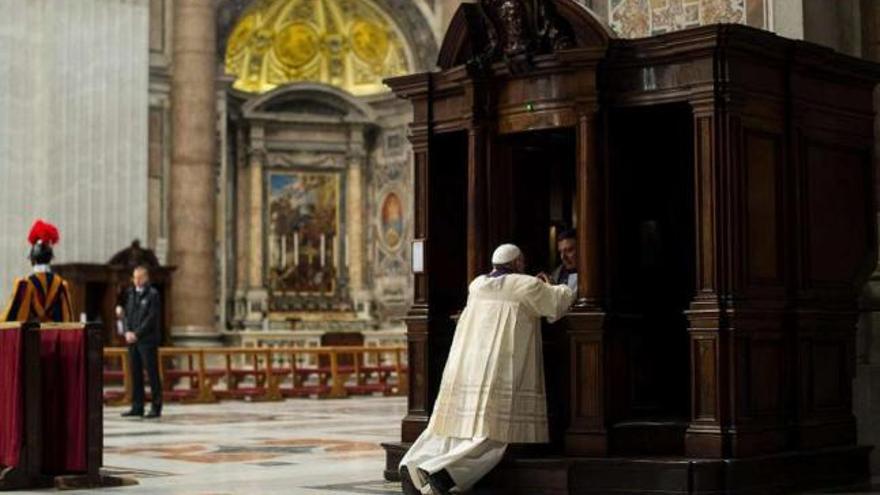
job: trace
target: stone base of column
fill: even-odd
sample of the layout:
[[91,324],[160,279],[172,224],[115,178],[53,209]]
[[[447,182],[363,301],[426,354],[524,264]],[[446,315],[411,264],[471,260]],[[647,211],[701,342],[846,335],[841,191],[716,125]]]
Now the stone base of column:
[[265,320],[265,315],[268,309],[268,291],[261,289],[250,289],[246,290],[237,290],[235,296],[235,313],[233,319],[233,325],[246,330],[264,330],[267,324]]
[[875,475],[880,474],[880,453],[878,449],[880,445],[880,364],[863,364],[856,367],[856,377],[853,382],[853,409],[857,418],[859,443],[863,445],[871,445],[876,446],[871,455],[871,472]]
[[171,333],[172,345],[176,347],[220,347],[224,346],[222,333],[216,327],[206,327],[187,326],[183,327],[171,327]]

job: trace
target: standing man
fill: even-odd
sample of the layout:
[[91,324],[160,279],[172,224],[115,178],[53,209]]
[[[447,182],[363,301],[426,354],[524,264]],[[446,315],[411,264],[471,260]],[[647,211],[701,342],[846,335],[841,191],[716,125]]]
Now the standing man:
[[144,416],[144,390],[143,371],[145,367],[149,377],[152,400],[151,409],[145,418],[157,418],[161,416],[162,402],[162,389],[158,366],[158,347],[162,340],[159,326],[160,310],[160,301],[158,291],[150,285],[148,269],[142,265],[133,270],[133,286],[127,290],[123,316],[125,332],[124,337],[128,345],[131,379],[133,387],[132,406],[130,410],[122,414],[123,417]]
[[31,248],[28,256],[32,266],[32,273],[28,276],[16,280],[10,300],[0,317],[0,321],[73,322],[68,285],[62,277],[52,272],[50,263],[54,257],[53,246],[59,242],[60,236],[57,227],[38,218],[33,224],[28,237]]
[[426,494],[443,495],[465,492],[499,463],[508,443],[542,443],[548,441],[548,431],[540,325],[541,316],[556,320],[566,313],[574,299],[574,292],[565,285],[551,285],[541,279],[523,274],[524,260],[521,251],[511,243],[497,248],[492,257],[493,271],[488,275],[481,275],[470,283],[468,302],[459,320],[443,375],[439,392],[429,424],[401,461],[400,468],[404,491],[408,495]]
[[577,268],[577,250],[576,231],[574,229],[562,231],[557,238],[557,247],[561,263],[552,273],[550,277],[552,284],[565,285],[577,292],[578,279]]

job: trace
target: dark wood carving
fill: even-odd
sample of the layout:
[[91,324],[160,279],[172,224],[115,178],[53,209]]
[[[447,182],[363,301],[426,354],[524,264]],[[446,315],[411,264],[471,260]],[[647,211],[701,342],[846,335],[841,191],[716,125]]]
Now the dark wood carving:
[[532,56],[574,47],[574,37],[571,26],[557,14],[553,2],[549,0],[481,0],[477,3],[487,38],[486,48],[476,54],[471,63],[482,68],[500,59],[504,60],[512,72],[521,72],[531,69]]
[[[880,76],[876,65],[741,25],[707,26],[639,40],[615,40],[590,13],[571,0],[544,2],[495,0],[460,6],[440,50],[439,71],[388,80],[395,93],[414,102],[412,137],[416,161],[416,237],[426,241],[426,272],[416,275],[415,306],[407,322],[413,378],[402,442],[389,447],[387,476],[395,476],[395,462],[427,422],[468,280],[487,269],[487,256],[498,242],[517,241],[534,262],[529,270],[538,271],[551,250],[545,233],[562,219],[578,225],[579,299],[571,314],[546,330],[548,388],[552,443],[546,446],[512,449],[512,459],[484,483],[494,492],[544,494],[661,491],[672,493],[773,492],[860,481],[867,477],[867,448],[857,446],[851,405],[857,296],[877,259],[872,91]],[[549,5],[572,31],[558,47],[539,29],[540,5]],[[468,62],[484,56],[480,71]]]

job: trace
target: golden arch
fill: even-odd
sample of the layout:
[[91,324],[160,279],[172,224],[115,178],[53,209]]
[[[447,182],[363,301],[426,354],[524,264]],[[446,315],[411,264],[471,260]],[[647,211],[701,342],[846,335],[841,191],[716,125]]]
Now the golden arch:
[[355,95],[373,94],[388,90],[381,82],[384,78],[407,74],[412,71],[413,65],[409,48],[395,23],[384,11],[368,0],[261,0],[239,18],[227,42],[225,64],[227,72],[236,76],[234,87],[245,92],[262,93],[284,84],[307,81],[324,83],[341,88]]

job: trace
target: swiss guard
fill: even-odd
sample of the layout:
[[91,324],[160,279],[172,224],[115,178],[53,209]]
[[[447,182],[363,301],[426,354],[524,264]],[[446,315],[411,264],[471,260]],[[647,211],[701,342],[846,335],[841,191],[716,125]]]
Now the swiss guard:
[[53,225],[39,219],[34,222],[28,237],[31,248],[29,256],[34,271],[28,276],[15,281],[12,297],[1,317],[0,321],[72,322],[72,315],[68,285],[60,276],[52,273],[50,264],[54,256],[53,247],[60,239],[58,229]]

